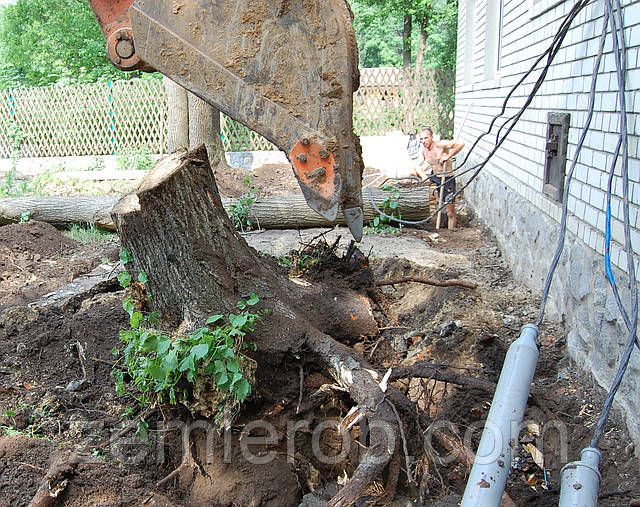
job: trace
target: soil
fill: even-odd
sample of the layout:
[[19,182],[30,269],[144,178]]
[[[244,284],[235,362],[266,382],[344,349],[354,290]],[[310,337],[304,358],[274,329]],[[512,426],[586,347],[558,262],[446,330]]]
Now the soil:
[[[141,409],[133,398],[117,394],[111,373],[120,330],[129,327],[128,315],[122,310],[123,291],[112,285],[62,306],[43,308],[30,304],[108,260],[116,261],[119,248],[116,237],[109,243],[79,244],[48,224],[31,222],[0,227],[0,505],[27,506],[55,457],[79,453],[81,460],[56,502],[66,505],[298,505],[317,505],[354,469],[351,455],[330,465],[311,459],[311,440],[303,430],[296,434],[293,458],[286,438],[289,420],[299,407],[299,365],[282,357],[282,371],[260,373],[261,397],[249,400],[229,435],[206,431],[185,454],[180,443],[180,427],[168,428],[166,421],[190,421],[185,408],[163,406]],[[496,383],[508,345],[518,336],[522,325],[536,318],[540,297],[515,282],[489,232],[460,203],[460,227],[457,231],[406,228],[394,236],[373,235],[366,238],[372,245],[400,237],[414,243],[428,263],[374,252],[368,260],[375,280],[408,275],[440,279],[459,278],[477,282],[479,288],[439,287],[410,283],[382,287],[375,297],[375,314],[382,329],[379,335],[349,342],[379,370],[427,359],[449,370]],[[540,357],[532,391],[506,492],[517,505],[558,505],[560,467],[578,458],[581,449],[588,446],[605,394],[593,379],[574,366],[566,353],[566,331],[559,323],[546,323],[542,325]],[[477,444],[480,428],[490,406],[492,394],[451,383],[415,378],[394,383],[450,435],[465,438],[470,446]],[[621,506],[640,498],[639,467],[620,412],[613,410],[602,442],[600,506]],[[413,472],[421,486],[425,505],[458,501],[469,469],[436,443],[433,450],[444,459],[431,458],[427,469],[424,458]],[[314,421],[345,416],[352,404],[346,396],[327,387],[331,382],[327,374],[311,368],[303,372],[304,404],[313,392],[324,400],[313,414]],[[254,456],[276,450],[277,460],[250,466],[240,457],[243,439],[250,435],[244,423],[260,419],[276,428],[275,445],[253,445]],[[297,188],[288,166],[266,166],[253,174],[252,183],[262,193],[287,193]],[[310,272],[290,272],[298,278],[332,280],[341,287],[356,279],[319,264]],[[217,180],[223,196],[237,196],[247,191],[244,171],[233,171]],[[421,490],[402,475],[397,498],[418,499]],[[325,452],[341,443],[335,432],[325,431],[320,445]],[[544,469],[532,459],[536,448],[544,455]],[[148,423],[153,438],[146,437],[141,418]],[[381,491],[381,483],[370,490],[371,500]],[[273,268],[289,274],[290,267]]]

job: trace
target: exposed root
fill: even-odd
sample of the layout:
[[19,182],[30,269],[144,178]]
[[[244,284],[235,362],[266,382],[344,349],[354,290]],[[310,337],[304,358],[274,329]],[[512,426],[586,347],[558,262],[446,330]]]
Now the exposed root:
[[353,400],[364,410],[369,422],[370,430],[370,446],[350,480],[329,502],[329,506],[343,506],[350,505],[363,495],[366,490],[383,472],[398,450],[398,437],[400,433],[397,420],[389,403],[385,403],[386,395],[378,384],[381,379],[375,371],[371,369],[349,348],[326,335],[315,330],[311,330],[306,337],[306,345],[328,365],[331,374],[339,384],[348,389]]
[[[186,442],[183,451],[183,455],[181,464],[178,467],[165,477],[156,483],[156,487],[159,487],[166,483],[175,477],[184,470],[190,468],[196,470],[203,475],[205,475],[199,464],[195,460],[192,453],[190,444]],[[187,427],[189,426],[187,423]]]
[[68,483],[69,478],[79,463],[81,458],[74,453],[68,456],[57,455],[52,459],[52,463],[35,495],[30,502],[28,507],[48,507],[53,505],[58,497],[65,489]]
[[398,284],[400,283],[413,282],[442,287],[453,286],[458,286],[471,289],[477,288],[478,284],[468,281],[458,279],[438,280],[429,278],[409,276],[405,276],[403,277],[394,278],[383,280],[379,280],[375,282],[375,286],[381,286]]
[[405,378],[426,378],[459,385],[480,390],[489,393],[495,392],[496,384],[486,380],[454,372],[444,371],[443,365],[435,364],[428,361],[419,361],[409,366],[400,366],[392,369],[391,375],[389,381]]

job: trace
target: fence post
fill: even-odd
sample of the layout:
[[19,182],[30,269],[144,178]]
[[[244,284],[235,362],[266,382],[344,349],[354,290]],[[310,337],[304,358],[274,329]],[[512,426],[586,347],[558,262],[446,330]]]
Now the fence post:
[[111,154],[114,155],[116,154],[115,129],[115,122],[113,104],[112,81],[108,81],[108,91],[109,113],[110,122],[111,138]]

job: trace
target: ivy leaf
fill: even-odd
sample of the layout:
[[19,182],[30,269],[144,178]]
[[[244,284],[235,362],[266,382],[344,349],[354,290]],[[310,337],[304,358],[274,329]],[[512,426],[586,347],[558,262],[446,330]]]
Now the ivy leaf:
[[201,359],[206,356],[209,350],[209,345],[205,343],[203,343],[192,347],[190,356],[191,355],[197,360]]
[[218,374],[222,374],[222,373],[226,374],[226,366],[224,362],[220,360],[216,360],[215,362],[214,360],[214,373]]
[[247,322],[248,318],[246,314],[243,313],[238,315],[232,314],[229,315],[229,320],[232,326],[236,328],[242,328]]
[[259,298],[258,297],[255,293],[251,293],[249,299],[246,301],[247,305],[252,306],[253,306],[259,302]]
[[140,312],[133,312],[130,317],[130,326],[135,329],[139,328],[142,322],[144,317],[142,313]]
[[234,384],[232,388],[232,391],[236,398],[238,402],[243,402],[250,393],[251,391],[251,385],[247,380],[243,378]]
[[227,363],[226,368],[228,371],[233,372],[239,372],[240,370],[240,366],[237,360],[233,359]]
[[243,378],[242,374],[238,372],[235,372],[231,377],[231,386],[232,386],[237,382]]
[[218,315],[213,315],[208,318],[206,322],[207,325],[210,325],[215,323],[222,319],[223,319],[223,315],[217,314]]
[[398,202],[394,200],[389,203],[389,208],[391,208],[393,210],[397,209],[398,205]]
[[171,345],[172,341],[168,338],[164,337],[158,342],[157,349],[157,353],[159,356],[165,354]]
[[123,288],[127,288],[130,284],[132,279],[130,274],[126,271],[125,271],[118,273],[117,278],[121,287]]
[[205,333],[209,332],[209,329],[205,327],[201,327],[203,328],[199,328],[192,332],[190,336],[194,341],[198,341],[202,339],[205,334]]
[[176,349],[173,349],[165,355],[162,362],[163,366],[168,370],[171,371],[176,369],[178,363],[178,359],[177,355],[178,353]]
[[165,380],[167,373],[167,371],[159,364],[153,364],[153,365],[149,367],[148,371],[149,373],[156,381],[161,382]]
[[148,277],[145,271],[141,269],[139,274],[138,277],[138,281],[144,284],[148,283]]
[[194,356],[192,355],[187,355],[180,363],[179,370],[180,372],[184,372],[186,370],[195,370]]
[[135,308],[134,304],[131,298],[127,298],[122,304],[124,309],[131,317],[133,313],[135,309]]
[[241,300],[239,301],[238,301],[236,306],[241,310],[243,310],[247,307],[247,303],[245,301]]
[[229,379],[226,373],[222,373],[215,376],[216,380],[217,387],[219,388],[223,388],[227,383]]
[[119,252],[119,257],[120,261],[123,265],[133,261],[133,257],[127,249],[122,249],[120,253]]
[[151,352],[157,350],[158,344],[158,338],[155,334],[150,334],[145,331],[141,336],[140,348],[146,352]]

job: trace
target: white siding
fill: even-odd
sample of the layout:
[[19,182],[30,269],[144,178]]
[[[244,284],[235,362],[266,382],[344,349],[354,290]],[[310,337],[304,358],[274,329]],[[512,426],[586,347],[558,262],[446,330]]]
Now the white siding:
[[[538,93],[506,141],[496,153],[485,169],[533,204],[541,212],[556,220],[560,218],[560,205],[542,194],[547,111],[567,112],[571,114],[567,167],[568,173],[587,114],[591,79],[604,19],[602,0],[596,0],[584,9],[575,20]],[[530,3],[519,0],[504,0],[503,36],[500,69],[492,79],[485,79],[487,42],[496,34],[487,35],[487,5],[499,4],[494,0],[473,0],[473,41],[469,45],[466,40],[467,0],[460,0],[457,89],[456,94],[456,134],[469,108],[469,113],[460,136],[469,145],[486,130],[494,115],[498,113],[508,92],[550,44],[562,21],[573,5],[570,1],[543,0],[538,5],[555,6],[532,18]],[[569,229],[586,245],[600,254],[604,254],[605,195],[609,169],[618,140],[620,125],[617,80],[610,36],[606,42],[597,82],[594,117],[575,170],[571,190]],[[629,165],[632,226],[640,226],[640,162],[638,158],[640,122],[637,118],[640,104],[640,1],[623,1],[628,73],[626,78],[629,139]],[[476,160],[487,155],[494,145],[497,129],[522,106],[540,73],[547,57],[513,94],[501,119],[497,121],[490,135],[484,136],[473,153]],[[626,259],[623,250],[622,223],[622,207],[618,198],[612,204],[613,227],[612,263],[626,271]],[[622,196],[619,161],[614,182],[615,194]],[[635,246],[640,247],[640,234],[634,230]],[[473,62],[467,61],[471,54]]]

